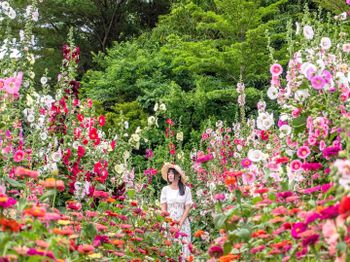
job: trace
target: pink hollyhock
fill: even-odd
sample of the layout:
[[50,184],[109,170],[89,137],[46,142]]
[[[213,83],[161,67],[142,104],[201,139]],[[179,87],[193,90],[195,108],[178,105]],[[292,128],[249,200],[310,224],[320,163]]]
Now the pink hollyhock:
[[311,152],[308,146],[301,146],[297,151],[297,156],[302,159],[303,159],[307,158],[310,154]]
[[247,168],[252,164],[252,161],[250,159],[246,158],[242,160],[241,163],[242,167]]
[[281,65],[276,63],[274,64],[270,67],[270,71],[273,77],[274,76],[278,76],[282,74],[283,73],[283,69]]
[[326,84],[326,82],[324,78],[320,76],[313,76],[311,80],[311,84],[314,89],[319,90],[323,89]]
[[349,5],[350,5],[350,0],[346,0],[346,4]]
[[23,73],[21,72],[19,72],[16,77],[11,77],[6,79],[5,81],[4,88],[5,90],[8,94],[17,95],[19,94],[19,90],[22,83]]
[[209,161],[213,159],[214,158],[212,154],[211,153],[203,156],[201,156],[196,159],[196,163],[204,163]]
[[302,166],[302,162],[299,160],[293,160],[290,165],[292,171],[296,171],[300,170]]
[[308,162],[304,163],[303,162],[302,167],[303,169],[308,171],[322,169],[322,167],[323,167],[321,163],[316,163],[318,162],[312,163],[306,163]]
[[216,194],[214,195],[214,199],[218,201],[224,201],[226,197],[225,198],[225,194],[221,193]]
[[21,150],[17,150],[14,155],[13,157],[15,162],[21,162],[23,160],[24,156],[24,151]]
[[78,146],[78,148],[77,153],[79,157],[83,157],[85,154],[85,150],[83,146]]
[[336,251],[337,239],[338,241],[339,235],[337,231],[336,225],[334,221],[330,219],[325,222],[322,227],[322,231],[325,241],[328,245],[329,253],[331,255],[335,255]]

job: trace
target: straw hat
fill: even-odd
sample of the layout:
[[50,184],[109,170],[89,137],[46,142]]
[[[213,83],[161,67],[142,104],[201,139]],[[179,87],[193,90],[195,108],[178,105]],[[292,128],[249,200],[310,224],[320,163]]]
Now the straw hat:
[[162,176],[164,180],[168,181],[167,178],[168,170],[171,168],[175,169],[180,175],[181,176],[181,180],[184,184],[185,183],[187,182],[187,178],[184,172],[181,168],[180,166],[173,164],[169,163],[165,163],[162,168],[161,171]]

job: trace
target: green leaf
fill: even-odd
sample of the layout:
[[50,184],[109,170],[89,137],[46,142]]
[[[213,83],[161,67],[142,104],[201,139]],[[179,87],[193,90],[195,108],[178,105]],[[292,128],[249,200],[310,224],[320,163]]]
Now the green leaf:
[[95,226],[91,223],[88,224],[83,227],[83,235],[87,238],[91,240],[93,240],[97,234],[97,230]]
[[40,197],[40,201],[44,201],[46,199],[50,198],[50,196],[54,196],[56,194],[54,193],[58,193],[54,190],[50,190],[46,192]]
[[16,180],[12,179],[8,177],[5,177],[5,179],[11,186],[19,188],[24,188],[25,185],[22,183],[21,183]]
[[217,228],[223,228],[224,225],[227,219],[227,218],[228,217],[223,214],[218,214],[214,219],[214,224],[215,224]]
[[236,235],[242,239],[243,240],[247,240],[249,239],[251,235],[250,230],[249,230],[246,228],[243,228],[239,229],[236,233]]
[[340,253],[344,253],[346,251],[347,247],[346,243],[344,242],[340,242],[336,244],[337,251],[338,249]]
[[225,255],[230,253],[232,249],[232,244],[229,242],[228,242],[224,244],[224,253]]
[[130,188],[127,192],[128,197],[132,199],[133,197],[134,199],[135,194],[135,190],[131,189]]

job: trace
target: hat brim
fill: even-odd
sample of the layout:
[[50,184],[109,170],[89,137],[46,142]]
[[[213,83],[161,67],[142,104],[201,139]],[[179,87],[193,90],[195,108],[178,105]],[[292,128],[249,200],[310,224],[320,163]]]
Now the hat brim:
[[168,181],[167,177],[168,171],[170,168],[174,168],[180,175],[181,176],[181,180],[184,184],[185,183],[187,182],[187,178],[183,170],[177,165],[176,165],[169,163],[165,163],[162,168],[161,170],[162,178],[166,181]]

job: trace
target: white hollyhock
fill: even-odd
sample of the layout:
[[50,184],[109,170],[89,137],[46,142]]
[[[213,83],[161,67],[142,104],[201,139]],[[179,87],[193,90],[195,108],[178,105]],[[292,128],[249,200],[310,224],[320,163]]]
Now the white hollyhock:
[[273,114],[270,114],[266,112],[261,112],[263,113],[260,113],[257,119],[257,128],[261,130],[265,130],[265,131],[269,129],[274,125]]

